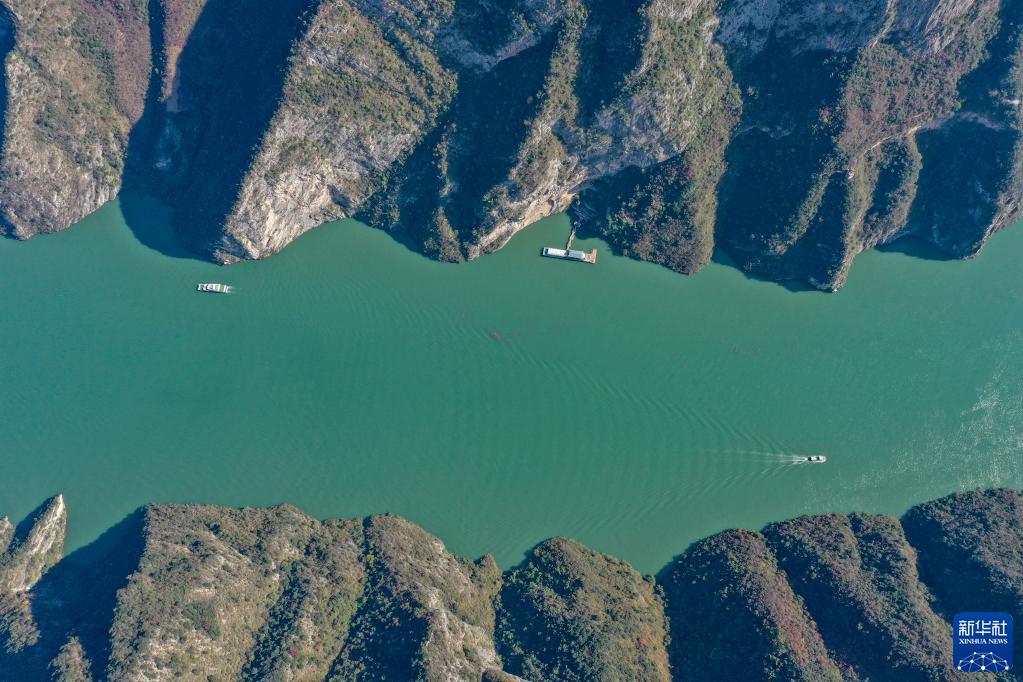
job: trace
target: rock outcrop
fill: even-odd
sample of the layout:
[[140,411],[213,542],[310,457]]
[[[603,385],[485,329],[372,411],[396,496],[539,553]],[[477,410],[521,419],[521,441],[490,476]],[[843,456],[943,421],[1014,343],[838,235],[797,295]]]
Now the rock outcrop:
[[40,632],[32,612],[30,599],[31,593],[47,571],[61,559],[67,524],[67,512],[63,497],[59,494],[46,502],[23,524],[15,528],[6,517],[0,519],[0,649],[9,652],[16,652],[40,642]]
[[222,262],[270,256],[322,221],[353,216],[400,235],[434,258],[459,262],[494,250],[539,218],[571,208],[578,223],[625,254],[690,274],[701,269],[718,247],[758,277],[802,280],[827,291],[841,287],[858,252],[911,234],[957,257],[974,256],[992,233],[1019,218],[1023,196],[1020,107],[1023,100],[1023,7],[1009,0],[706,0],[443,0],[283,0],[254,11],[236,0],[134,0],[114,4],[90,0],[7,0],[0,15],[0,53],[5,55],[0,193],[0,214],[5,232],[21,238],[65,228],[117,194],[123,182],[153,192],[174,208],[175,235],[191,250]]
[[20,594],[31,590],[47,570],[61,558],[66,530],[67,512],[63,496],[57,495],[39,509],[22,536],[18,537],[6,517],[0,521],[0,546],[6,545],[6,549],[0,557],[0,594]]
[[[18,570],[15,582],[23,591],[0,598],[0,679],[117,680],[160,679],[323,680],[485,680],[489,682],[592,680],[687,680],[691,679],[760,680],[961,679],[952,667],[948,618],[963,608],[1019,612],[1023,571],[1023,494],[1005,489],[957,494],[913,508],[903,519],[858,514],[809,516],[769,526],[762,532],[729,530],[691,545],[655,578],[641,576],[626,563],[558,537],[530,550],[522,564],[503,574],[489,556],[471,562],[451,555],[440,541],[408,521],[392,516],[319,522],[292,507],[234,510],[208,506],[149,506],[132,515],[84,551],[90,559],[61,560],[46,573]],[[8,557],[43,556],[43,568],[56,560],[65,516],[62,498],[57,497],[14,536]]]

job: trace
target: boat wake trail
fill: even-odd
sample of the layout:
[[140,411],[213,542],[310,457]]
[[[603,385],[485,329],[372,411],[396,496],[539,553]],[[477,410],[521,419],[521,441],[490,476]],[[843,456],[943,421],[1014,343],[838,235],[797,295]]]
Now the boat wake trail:
[[810,455],[791,452],[773,451],[741,450],[724,450],[718,452],[729,456],[731,460],[747,461],[751,463],[756,462],[761,462],[765,464],[788,465],[808,464]]
[[821,456],[772,448],[762,450],[742,449],[703,448],[687,451],[692,456],[688,458],[685,476],[691,483],[691,489],[684,497],[693,499],[734,493],[741,490],[762,487],[787,478],[787,473],[793,473],[793,467],[814,463],[808,458]]

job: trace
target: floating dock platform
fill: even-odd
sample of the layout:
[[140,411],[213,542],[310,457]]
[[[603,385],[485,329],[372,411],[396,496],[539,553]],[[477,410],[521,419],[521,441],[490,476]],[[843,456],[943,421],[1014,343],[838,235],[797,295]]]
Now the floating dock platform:
[[551,247],[544,247],[542,251],[542,256],[565,260],[569,260],[588,263],[595,264],[598,252],[596,248],[588,252],[579,250],[573,250],[571,247],[577,231],[573,228],[567,241],[566,247],[562,249]]
[[591,263],[592,264],[596,262],[597,254],[597,250],[594,249],[588,252],[577,250],[553,248],[554,247],[544,247],[542,251],[542,255],[547,257]]

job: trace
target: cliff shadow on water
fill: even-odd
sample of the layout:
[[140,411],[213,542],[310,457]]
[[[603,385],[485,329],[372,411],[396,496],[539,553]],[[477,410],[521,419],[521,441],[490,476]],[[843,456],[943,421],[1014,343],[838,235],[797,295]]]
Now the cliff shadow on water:
[[119,200],[122,216],[135,237],[144,246],[170,257],[200,259],[197,254],[185,248],[180,240],[175,238],[169,211],[154,211],[155,203],[147,193],[152,191],[151,185],[147,184],[156,161],[155,152],[163,118],[162,111],[164,104],[162,100],[163,84],[167,69],[165,24],[166,18],[162,0],[149,0],[148,6],[150,35],[152,48],[152,67],[142,116],[130,132]]
[[914,235],[907,235],[887,244],[881,244],[874,248],[885,253],[896,253],[920,259],[938,261],[948,261],[959,260],[957,257],[941,249],[924,239]]
[[171,3],[164,0],[149,0],[154,67],[142,117],[131,133],[123,186],[156,196],[173,210],[169,223],[153,219],[152,203],[140,194],[126,194],[121,203],[126,223],[141,243],[169,256],[210,258],[217,248],[225,224],[241,188],[245,174],[281,101],[291,47],[306,26],[309,13],[319,0],[286,0],[261,6],[259,13],[242,0],[208,0],[198,3]]
[[792,293],[813,292],[824,294],[821,290],[800,279],[787,279],[779,280],[761,276],[745,268],[724,249],[716,245],[711,256],[711,262],[720,265],[737,270],[750,282],[762,282],[780,286]]
[[[31,620],[38,633],[38,642],[17,652],[0,648],[0,679],[50,679],[49,664],[71,637],[77,637],[90,658],[93,679],[104,679],[111,648],[111,627],[114,621],[117,592],[127,584],[128,577],[138,568],[144,546],[144,510],[140,508],[127,516],[91,543],[69,554],[44,575],[32,590]],[[38,511],[26,518],[34,519]]]

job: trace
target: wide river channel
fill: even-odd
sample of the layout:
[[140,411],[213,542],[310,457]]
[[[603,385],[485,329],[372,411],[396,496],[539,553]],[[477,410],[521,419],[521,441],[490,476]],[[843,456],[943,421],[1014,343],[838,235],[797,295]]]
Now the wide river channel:
[[[63,491],[70,507],[69,547],[85,545],[138,506],[150,502],[198,502],[254,507],[289,502],[320,518],[391,512],[409,517],[467,557],[491,551],[506,568],[544,537],[566,535],[653,573],[694,540],[729,527],[752,527],[806,513],[862,511],[898,514],[916,503],[968,487],[1023,485],[1023,225],[999,233],[973,261],[943,261],[907,254],[918,246],[861,255],[844,290],[831,295],[752,280],[725,263],[714,263],[692,278],[614,255],[598,240],[576,241],[581,248],[601,248],[596,266],[540,258],[541,246],[563,244],[569,228],[566,216],[551,218],[517,235],[504,250],[465,265],[440,264],[415,253],[385,234],[352,221],[322,226],[268,261],[218,266],[153,250],[135,238],[114,201],[69,231],[20,243],[0,239],[0,512],[19,520],[48,496]],[[233,295],[198,294],[195,283],[221,280],[237,287]],[[168,219],[160,206],[135,197],[134,204],[159,227]],[[798,464],[800,456],[827,454],[824,465]]]

